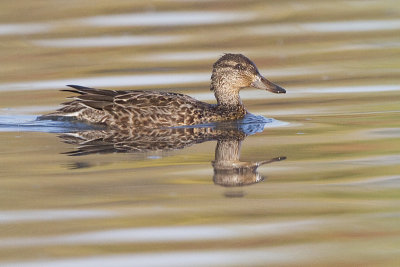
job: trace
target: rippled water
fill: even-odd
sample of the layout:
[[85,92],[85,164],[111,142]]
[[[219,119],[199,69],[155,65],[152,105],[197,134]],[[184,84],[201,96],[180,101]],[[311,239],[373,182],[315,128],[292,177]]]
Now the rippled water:
[[[1,74],[0,88],[0,266],[335,266],[398,266],[400,246],[400,153],[400,7],[396,1],[134,1],[79,1],[40,1],[33,3],[26,0],[0,3]],[[287,90],[284,96],[248,89],[241,92],[244,104],[254,115],[238,123],[151,131],[126,135],[70,122],[36,121],[37,116],[54,110],[71,94],[57,91],[70,84],[116,89],[153,89],[186,93],[200,100],[215,102],[209,87],[212,63],[225,52],[243,53],[252,59],[264,75]]]

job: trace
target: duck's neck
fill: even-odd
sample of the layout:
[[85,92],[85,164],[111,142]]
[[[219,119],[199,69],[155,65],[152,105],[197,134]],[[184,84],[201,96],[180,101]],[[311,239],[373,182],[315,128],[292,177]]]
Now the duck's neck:
[[211,87],[214,92],[215,97],[219,106],[221,107],[225,107],[229,109],[244,109],[244,107],[240,98],[239,93],[240,89],[238,88],[234,88],[230,87],[222,82],[221,82],[217,84],[213,83],[212,82]]

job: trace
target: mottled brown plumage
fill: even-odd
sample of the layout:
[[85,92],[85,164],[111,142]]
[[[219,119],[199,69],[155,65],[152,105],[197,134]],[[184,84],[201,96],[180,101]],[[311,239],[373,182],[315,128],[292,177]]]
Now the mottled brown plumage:
[[243,118],[247,112],[239,96],[239,92],[242,88],[251,87],[267,90],[276,93],[285,93],[284,89],[272,83],[260,75],[255,64],[246,57],[240,54],[224,54],[213,66],[211,81],[211,89],[214,93],[218,104],[211,104],[199,101],[189,96],[177,93],[152,91],[142,91],[136,90],[120,91],[89,88],[76,85],[69,85],[72,89],[64,90],[78,94],[73,101],[63,103],[64,106],[55,112],[41,117],[41,119],[51,119],[57,117],[68,117],[88,123],[105,125],[114,129],[166,127],[201,124],[213,122],[235,120]]

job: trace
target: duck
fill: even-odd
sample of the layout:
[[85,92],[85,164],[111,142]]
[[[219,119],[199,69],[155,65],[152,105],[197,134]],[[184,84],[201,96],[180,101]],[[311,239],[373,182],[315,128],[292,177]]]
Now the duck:
[[71,88],[60,90],[75,93],[71,101],[62,104],[61,108],[52,113],[40,117],[39,119],[68,119],[95,125],[101,125],[113,129],[152,128],[160,128],[198,125],[226,121],[233,121],[241,119],[249,113],[243,104],[239,94],[240,90],[247,87],[256,88],[278,94],[285,94],[286,90],[262,76],[254,63],[248,58],[241,54],[226,53],[213,64],[211,79],[210,90],[214,93],[217,103],[213,104],[200,101],[190,96],[172,92],[140,90],[109,90],[92,88],[76,85],[66,85]]

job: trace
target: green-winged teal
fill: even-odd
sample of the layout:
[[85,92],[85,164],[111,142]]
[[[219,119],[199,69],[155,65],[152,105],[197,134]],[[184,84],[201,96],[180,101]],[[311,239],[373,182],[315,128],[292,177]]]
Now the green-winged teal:
[[203,124],[213,122],[235,120],[243,118],[248,112],[240,99],[239,92],[242,88],[252,87],[269,91],[275,93],[286,93],[285,89],[269,81],[260,74],[255,64],[246,57],[240,54],[225,54],[214,63],[211,79],[211,88],[217,100],[217,104],[211,104],[199,101],[189,96],[177,93],[153,91],[129,90],[107,90],[83,87],[76,85],[67,85],[73,89],[63,90],[76,93],[74,100],[63,104],[64,106],[55,112],[41,117],[41,119],[60,117],[68,117],[88,123],[105,125],[111,128],[118,129],[152,127],[166,127]]

